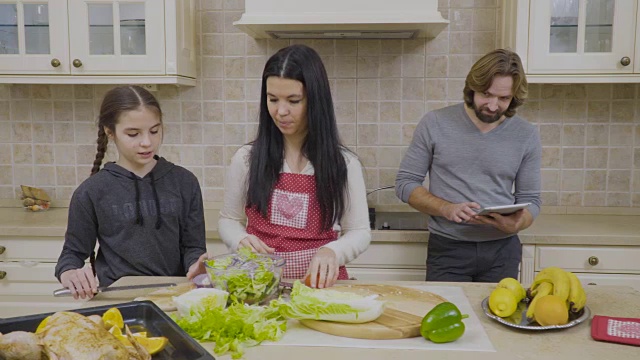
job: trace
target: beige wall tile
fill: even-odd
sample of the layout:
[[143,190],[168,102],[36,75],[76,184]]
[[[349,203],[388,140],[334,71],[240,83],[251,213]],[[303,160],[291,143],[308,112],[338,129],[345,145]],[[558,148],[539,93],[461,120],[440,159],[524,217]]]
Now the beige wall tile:
[[14,164],[33,164],[33,159],[32,144],[13,144],[13,160]]
[[610,192],[628,192],[630,189],[631,170],[609,170],[607,174],[607,190]]
[[379,102],[364,102],[362,101],[357,103],[357,122],[360,124],[375,123],[379,121],[378,117],[379,117]]
[[[471,9],[456,9],[451,11],[451,16],[450,20],[449,27],[451,31],[469,31],[473,29],[474,11]],[[479,23],[483,23],[483,21],[479,21]],[[494,14],[495,17],[495,11]]]
[[633,192],[638,193],[640,193],[640,170],[634,170],[633,173],[633,186],[632,188]]
[[417,101],[425,101],[425,84],[424,79],[420,79],[402,78],[402,100]]
[[618,207],[627,207],[631,205],[631,197],[629,193],[607,193],[607,206]]
[[402,56],[398,55],[384,55],[379,57],[380,61],[380,77],[383,78],[400,77],[402,73]]
[[378,125],[374,124],[358,124],[357,129],[357,146],[375,145],[379,144],[378,143]]
[[358,78],[373,78],[378,77],[379,73],[380,65],[380,56],[357,56],[357,74]]
[[541,123],[562,123],[563,105],[563,101],[547,100],[542,100],[540,103],[540,108],[538,121]]
[[357,143],[357,136],[356,125],[352,123],[353,124],[338,124],[338,132],[343,145],[356,147]]
[[628,84],[612,84],[613,95],[613,99],[636,99],[636,84]]
[[562,127],[558,124],[540,124],[540,130],[541,142],[543,146],[547,146],[560,145],[561,143],[561,133]]
[[378,80],[372,79],[361,79],[357,81],[357,97],[358,101],[364,101],[379,100],[379,89]]
[[381,54],[402,54],[403,49],[402,48],[402,43],[401,41],[391,40],[381,40]]
[[224,57],[224,78],[245,78],[245,57]]
[[617,148],[609,148],[609,169],[627,169],[631,168],[632,164],[632,159],[633,153],[631,147],[625,147],[621,148],[615,147]]
[[396,123],[394,126],[399,129],[398,123],[402,122],[401,121],[401,102],[380,102],[380,122],[387,123]]
[[634,169],[640,169],[640,148],[635,148],[634,151],[634,161],[633,165]]
[[585,179],[584,188],[585,191],[606,191],[606,174],[607,176],[606,170],[586,170],[584,175]]
[[32,135],[32,124],[27,122],[20,122],[18,123],[13,123],[12,128],[13,131],[12,138],[14,142],[31,142],[33,138]]
[[587,169],[606,169],[609,162],[608,159],[608,148],[587,148],[586,155],[586,160],[585,164]]
[[587,103],[584,101],[568,100],[570,101],[564,101],[563,104],[562,114],[564,123],[584,123],[587,116]]
[[541,168],[556,168],[560,167],[560,155],[561,147],[543,147],[542,150]]
[[163,144],[180,144],[182,137],[182,131],[181,124],[165,123],[163,125]]
[[541,191],[541,198],[543,206],[556,206],[559,204],[558,193],[554,191],[554,192],[543,191],[542,193]]
[[75,160],[76,158],[76,164],[81,165],[92,165],[96,157],[97,150],[96,146],[92,145],[78,145],[75,149],[76,155]]
[[56,166],[56,185],[65,185],[70,186],[76,184],[76,166]]
[[31,93],[31,85],[25,84],[13,84],[10,89],[11,97],[11,99],[27,99],[30,97]]
[[587,116],[588,122],[592,123],[594,122],[601,123],[605,123],[610,121],[611,107],[611,103],[606,101],[589,101],[587,104]]
[[563,169],[583,169],[585,160],[585,148],[568,148],[564,147],[562,153],[562,158],[563,156],[562,165]]
[[561,175],[561,191],[583,191],[583,183],[584,177],[583,170],[562,170]]
[[35,166],[34,169],[34,184],[37,186],[56,186],[56,181],[55,166]]
[[373,39],[371,40],[357,40],[357,52],[359,56],[370,56],[379,55],[381,52],[381,41]]
[[630,123],[634,121],[634,112],[637,101],[633,100],[623,100],[621,101],[614,101],[612,104],[612,108],[611,121],[614,123]]
[[378,137],[379,141],[379,145],[402,145],[402,129],[396,124],[383,123],[379,125],[379,132]]
[[542,190],[547,191],[556,191],[560,189],[560,170],[549,170],[541,169],[541,176]]
[[0,101],[0,121],[9,121],[11,118],[11,114],[10,107],[11,109],[10,103],[9,101]]
[[339,78],[355,78],[357,75],[357,57],[353,56],[335,56],[335,64],[336,72],[335,76]]
[[426,58],[426,77],[431,78],[442,78],[448,76],[448,57],[445,55],[427,55]]
[[563,125],[562,144],[566,146],[582,146],[585,144],[586,134],[586,130],[585,125],[581,124],[574,125]]
[[14,100],[16,101],[11,101],[10,106],[10,117],[12,121],[31,121],[32,116],[31,111],[31,101],[27,100]]
[[356,123],[356,102],[337,101],[339,102],[334,103],[336,115],[337,122],[340,124],[349,123]]
[[380,83],[380,94],[379,98],[384,101],[395,100],[402,100],[402,79],[395,78],[393,79],[381,79],[379,85]]
[[589,146],[607,146],[609,137],[609,127],[605,125],[590,125],[592,124],[586,126],[586,144]]
[[471,34],[473,33],[467,32],[450,32],[449,41],[449,50],[451,54],[468,54],[472,53]]
[[426,61],[424,55],[402,55],[402,77],[414,77],[423,78],[425,75],[425,69]]
[[47,144],[34,144],[34,162],[36,165],[41,164],[54,164],[53,149],[53,145]]
[[76,158],[76,149],[74,145],[54,145],[54,160],[56,164],[61,165],[74,165],[77,163]]
[[182,144],[190,145],[193,144],[203,144],[203,124],[197,124],[189,123],[182,125]]
[[11,144],[4,144],[0,143],[0,164],[5,165],[11,165],[12,163],[12,153]]
[[606,193],[602,192],[585,192],[583,198],[583,206],[606,206]]
[[560,195],[560,205],[563,206],[580,206],[582,203],[582,194],[579,192],[561,192]]
[[[13,168],[12,166],[0,165],[0,185],[12,185],[13,183]],[[10,197],[13,198],[15,194],[11,193]]]
[[609,142],[611,146],[615,146],[632,145],[633,143],[633,125],[610,125],[610,137]]
[[606,100],[611,99],[612,95],[612,84],[587,84],[586,86],[587,94],[587,98],[593,100]]
[[403,156],[404,152],[404,148],[401,147],[381,146],[377,148],[378,154],[378,167],[385,167],[397,169],[399,166]]
[[584,100],[587,98],[587,94],[586,85],[582,84],[570,84],[572,85],[565,86],[564,92],[565,96],[565,99],[570,100]]

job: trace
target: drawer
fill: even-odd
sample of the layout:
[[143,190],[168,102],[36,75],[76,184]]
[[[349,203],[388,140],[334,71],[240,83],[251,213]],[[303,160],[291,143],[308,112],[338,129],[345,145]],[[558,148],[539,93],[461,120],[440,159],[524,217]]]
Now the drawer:
[[632,287],[639,291],[640,291],[640,275],[622,274],[608,274],[586,273],[574,273],[580,280],[583,286],[587,291],[589,286],[605,285],[614,286],[627,286]]
[[52,295],[53,291],[62,287],[54,275],[55,263],[39,263],[17,262],[0,262],[0,271],[5,272],[4,278],[0,280],[0,294],[7,295]]
[[14,238],[0,237],[0,250],[3,250],[0,256],[0,261],[33,260],[43,260],[56,262],[62,250],[64,242],[64,238],[53,238],[49,237],[33,238]]
[[617,273],[640,273],[640,247],[622,246],[602,246],[598,247],[580,246],[536,246],[536,262],[535,270],[538,271],[550,266],[557,266],[569,271],[576,272]]
[[347,266],[375,267],[394,268],[411,268],[426,269],[427,244],[423,243],[400,243],[394,242],[392,243],[376,242],[370,244],[369,248]]

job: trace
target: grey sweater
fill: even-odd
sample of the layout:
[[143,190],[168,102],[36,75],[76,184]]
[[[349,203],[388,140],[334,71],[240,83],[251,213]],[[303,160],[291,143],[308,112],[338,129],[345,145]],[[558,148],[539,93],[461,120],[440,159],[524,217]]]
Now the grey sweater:
[[72,269],[82,268],[98,241],[99,245],[95,266],[100,285],[106,287],[124,275],[183,276],[200,255],[206,252],[204,219],[202,195],[197,178],[190,171],[157,157],[158,163],[143,179],[114,163],[106,163],[103,169],[83,182],[75,191],[71,200],[64,246],[55,269],[55,276],[59,279],[63,272]]
[[[529,209],[534,218],[539,214],[541,203],[540,195],[541,183],[541,144],[537,128],[517,115],[507,119],[490,132],[482,133],[470,119],[462,103],[427,113],[417,126],[411,143],[401,163],[396,180],[396,194],[403,201],[407,203],[411,192],[422,185],[428,173],[429,191],[434,195],[451,203],[476,202],[482,206],[492,206],[531,202]],[[468,241],[486,241],[504,238],[510,235],[488,225],[459,224],[438,216],[432,216],[429,220],[429,231],[452,239]]]

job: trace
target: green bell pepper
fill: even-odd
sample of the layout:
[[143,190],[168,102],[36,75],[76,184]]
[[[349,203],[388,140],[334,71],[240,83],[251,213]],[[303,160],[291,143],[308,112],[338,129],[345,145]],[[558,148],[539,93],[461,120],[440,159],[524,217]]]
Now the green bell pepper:
[[462,315],[459,309],[452,302],[444,302],[439,304],[426,314],[422,321],[420,331],[421,335],[426,339],[430,340],[435,343],[443,343],[455,341],[462,336],[465,330],[465,324],[461,321],[469,316],[466,314]]

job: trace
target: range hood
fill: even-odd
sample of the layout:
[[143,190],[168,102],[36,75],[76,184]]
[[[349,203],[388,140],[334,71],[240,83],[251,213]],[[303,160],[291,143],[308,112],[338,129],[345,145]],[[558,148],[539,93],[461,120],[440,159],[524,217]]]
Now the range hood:
[[296,39],[404,39],[434,37],[446,27],[449,21],[443,18],[437,8],[439,0],[245,0],[245,11],[241,18],[233,23],[237,28],[255,38]]

